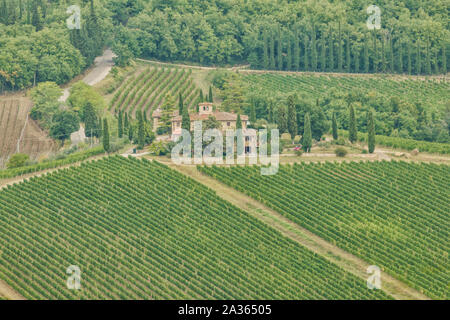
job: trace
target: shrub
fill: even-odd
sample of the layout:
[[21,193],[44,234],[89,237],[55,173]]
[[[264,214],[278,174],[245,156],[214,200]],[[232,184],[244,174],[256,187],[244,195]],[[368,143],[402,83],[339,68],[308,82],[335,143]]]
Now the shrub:
[[18,153],[11,156],[6,166],[9,169],[17,168],[25,166],[26,162],[29,160],[29,156],[26,154]]
[[298,157],[302,156],[303,152],[303,150],[299,147],[297,147],[294,149],[296,156],[300,156]]
[[335,152],[336,156],[340,157],[344,157],[346,156],[348,152],[345,148],[341,147],[339,147],[335,149]]

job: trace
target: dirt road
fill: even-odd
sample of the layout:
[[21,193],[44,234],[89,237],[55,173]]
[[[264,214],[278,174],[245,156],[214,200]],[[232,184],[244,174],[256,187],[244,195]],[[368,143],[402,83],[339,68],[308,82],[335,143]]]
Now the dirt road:
[[[91,86],[96,84],[106,78],[109,73],[114,65],[113,59],[115,55],[110,49],[106,49],[103,54],[95,59],[95,65],[85,76],[82,81]],[[85,141],[86,138],[83,125],[79,127],[81,128],[76,132],[72,133],[71,138],[72,144],[77,144],[81,142]],[[58,101],[64,102],[68,99],[71,86],[64,89],[63,94]]]

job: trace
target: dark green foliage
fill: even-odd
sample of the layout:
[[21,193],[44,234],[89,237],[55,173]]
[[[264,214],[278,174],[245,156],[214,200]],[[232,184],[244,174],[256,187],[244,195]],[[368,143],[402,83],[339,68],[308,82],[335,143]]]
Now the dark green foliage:
[[213,93],[212,88],[210,85],[209,90],[208,101],[212,103],[213,103]]
[[238,112],[236,123],[236,129],[242,129],[242,123],[241,118],[239,113]]
[[145,144],[145,123],[141,112],[139,111],[137,112],[138,128],[138,149],[143,149]]
[[357,140],[357,127],[355,111],[354,106],[351,104],[349,107],[349,139],[351,143],[355,143]]
[[335,67],[334,60],[334,40],[332,30],[330,26],[330,28],[328,38],[328,48],[329,52],[328,57],[328,71],[330,72],[334,71],[334,65]]
[[338,35],[338,65],[337,70],[340,72],[344,71],[343,70],[343,63],[342,44],[342,39],[341,24],[339,20]]
[[288,119],[287,110],[286,106],[280,105],[282,106],[278,106],[277,113],[277,123],[279,131],[280,134],[287,133],[288,131]]
[[182,129],[184,129],[188,131],[192,130],[191,129],[190,117],[189,115],[187,105],[184,109],[183,107],[182,116]]
[[337,140],[338,138],[338,129],[336,117],[336,113],[334,112],[333,111],[332,118],[332,132],[333,140]]
[[304,123],[304,129],[302,139],[302,143],[303,149],[304,151],[309,153],[311,151],[312,145],[312,138],[311,125],[310,114],[308,113],[305,114]]
[[309,48],[308,50],[309,44],[309,38],[305,33],[303,47],[304,48],[303,52],[304,64],[303,69],[306,71],[310,70],[309,61]]
[[283,70],[283,52],[282,37],[281,32],[282,31],[278,30],[277,35],[278,35],[277,46],[277,66],[278,70]]
[[72,133],[77,131],[80,127],[79,123],[79,119],[76,113],[69,111],[64,110],[56,113],[53,117],[53,123],[50,129],[50,136],[55,139],[61,140],[62,145],[66,139],[69,139]]
[[287,100],[288,108],[288,131],[293,139],[298,133],[297,121],[297,117],[296,104],[297,96],[295,95],[290,95]]
[[264,69],[269,69],[269,42],[267,34],[267,32],[266,30],[263,34],[263,63],[262,65]]
[[275,41],[273,33],[272,35],[271,33],[269,46],[270,50],[270,60],[269,69],[274,70],[275,70]]
[[351,56],[350,37],[349,33],[347,33],[346,46],[346,72],[350,73],[351,71]]
[[119,111],[118,118],[118,137],[121,138],[123,137],[123,115],[122,111]]
[[103,147],[106,152],[109,152],[110,150],[110,135],[109,133],[108,122],[106,118],[103,121],[103,132],[102,137]]
[[84,109],[84,115],[85,133],[86,137],[99,137],[101,129],[99,127],[98,119],[94,109],[91,103],[89,102],[88,101]]
[[318,59],[317,54],[316,35],[315,28],[313,25],[311,35],[311,70],[313,71],[317,71],[317,65]]
[[295,31],[295,34],[293,40],[294,44],[293,57],[293,70],[298,71],[300,68],[300,51],[299,38],[298,31]]
[[375,129],[374,125],[373,112],[371,111],[369,111],[368,116],[368,149],[369,153],[373,153],[375,149]]
[[179,105],[178,112],[179,110],[179,115],[182,115],[184,109],[183,102],[183,98],[181,92],[179,95]]

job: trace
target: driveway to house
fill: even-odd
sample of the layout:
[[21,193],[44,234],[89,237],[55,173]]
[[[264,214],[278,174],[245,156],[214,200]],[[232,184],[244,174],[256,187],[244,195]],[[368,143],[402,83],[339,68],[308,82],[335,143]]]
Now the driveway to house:
[[[91,86],[96,84],[104,79],[109,73],[114,65],[113,59],[115,56],[113,52],[109,49],[106,49],[103,53],[103,55],[96,58],[94,67],[86,74],[82,81]],[[72,133],[71,138],[72,144],[77,144],[84,141],[86,138],[83,125],[81,125],[79,131]],[[59,99],[59,101],[64,102],[68,99],[70,87],[64,89],[62,96]]]

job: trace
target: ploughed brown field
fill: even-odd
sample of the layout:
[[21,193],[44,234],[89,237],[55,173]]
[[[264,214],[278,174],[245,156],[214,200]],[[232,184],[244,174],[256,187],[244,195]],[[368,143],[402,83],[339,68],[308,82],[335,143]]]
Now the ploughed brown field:
[[56,148],[56,144],[44,131],[40,129],[36,122],[27,116],[32,106],[32,102],[26,98],[22,97],[5,97],[0,99],[0,168],[5,166],[7,161],[11,155],[18,152],[28,154],[31,159],[38,159],[42,156],[47,154]]

